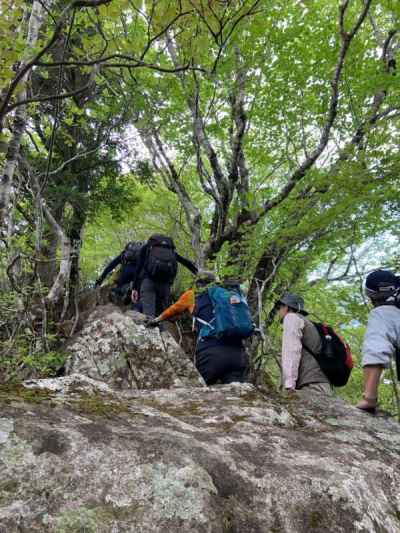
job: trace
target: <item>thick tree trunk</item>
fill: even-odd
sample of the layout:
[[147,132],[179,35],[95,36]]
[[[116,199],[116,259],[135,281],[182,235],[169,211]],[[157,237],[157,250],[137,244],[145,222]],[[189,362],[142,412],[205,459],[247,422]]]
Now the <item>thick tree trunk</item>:
[[286,256],[286,249],[280,249],[272,245],[266,249],[259,260],[252,278],[250,284],[248,295],[248,302],[257,327],[259,330],[259,334],[254,336],[249,344],[248,348],[250,359],[250,380],[255,384],[259,385],[269,382],[269,378],[262,370],[262,366],[265,355],[270,350],[266,331],[274,316],[273,312],[265,317],[263,312],[265,300],[271,292],[273,286],[279,269]]
[[262,307],[265,297],[268,293],[274,283],[275,277],[280,266],[286,256],[286,248],[281,249],[271,244],[271,247],[267,248],[259,260],[251,281],[248,294],[248,302],[251,310],[254,315],[258,314]]
[[37,274],[40,279],[43,286],[50,289],[53,284],[57,274],[57,252],[59,239],[57,234],[51,226],[46,229],[44,233],[40,248],[39,257],[37,261]]

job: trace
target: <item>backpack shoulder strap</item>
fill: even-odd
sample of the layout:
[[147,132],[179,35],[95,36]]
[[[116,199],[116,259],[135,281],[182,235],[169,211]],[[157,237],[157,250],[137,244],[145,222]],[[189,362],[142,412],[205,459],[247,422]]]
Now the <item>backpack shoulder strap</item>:
[[192,325],[193,331],[196,321],[203,325],[210,327],[211,329],[215,329],[212,323],[215,319],[214,317],[210,322],[208,322],[200,318],[196,315],[196,303],[197,305],[196,299],[200,296],[207,295],[210,299],[212,305],[212,301],[211,297],[210,292],[214,287],[210,287],[212,288],[207,288],[204,292],[199,295],[195,295],[195,306],[193,310],[192,317],[193,318]]

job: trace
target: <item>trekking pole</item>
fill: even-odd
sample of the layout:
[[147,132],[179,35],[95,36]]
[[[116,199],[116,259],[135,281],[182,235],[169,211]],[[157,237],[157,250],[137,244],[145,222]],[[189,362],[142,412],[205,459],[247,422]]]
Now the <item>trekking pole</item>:
[[[398,385],[397,385],[395,373],[393,368],[391,364],[390,366],[390,370],[392,385],[393,399],[396,406],[397,416],[398,421],[400,422],[400,399],[398,389]],[[399,377],[399,372],[398,359],[396,356],[396,361],[397,377]],[[397,357],[397,352],[396,355]]]
[[396,347],[395,357],[396,361],[396,362],[397,380],[400,381],[400,348]]

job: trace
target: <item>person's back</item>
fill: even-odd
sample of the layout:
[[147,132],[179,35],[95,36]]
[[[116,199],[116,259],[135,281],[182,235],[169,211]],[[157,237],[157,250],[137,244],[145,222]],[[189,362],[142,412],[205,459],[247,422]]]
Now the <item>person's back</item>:
[[182,264],[192,272],[197,274],[197,268],[195,264],[189,260],[179,255],[176,251],[174,243],[171,237],[159,234],[155,234],[150,237],[140,253],[137,269],[138,273],[137,278],[140,279],[140,293],[143,309],[143,313],[152,318],[157,315],[163,312],[168,306],[170,298],[171,286],[177,273],[178,263]]
[[319,353],[322,347],[321,339],[316,327],[312,322],[305,317],[301,316],[301,319],[304,323],[302,340],[303,344],[302,353],[300,361],[297,383],[296,385],[298,389],[313,383],[329,383],[329,381],[322,371],[318,363],[315,358],[305,347],[306,346],[314,353]]
[[283,324],[282,351],[282,377],[283,387],[287,390],[303,389],[312,390],[326,394],[331,394],[332,389],[328,379],[323,372],[312,353],[319,353],[322,347],[321,338],[315,325],[305,317],[308,313],[304,310],[304,302],[302,298],[293,294],[285,294],[278,302],[278,312]]
[[393,355],[393,347],[400,347],[400,309],[394,305],[382,305],[372,309],[369,314],[368,321],[363,343],[363,350],[364,364],[371,362],[376,363],[380,362],[387,367],[388,358]]
[[150,326],[157,325],[160,321],[170,319],[188,310],[193,315],[194,323],[194,329],[196,337],[195,364],[198,370],[208,385],[218,383],[245,382],[248,366],[248,358],[241,339],[217,338],[213,336],[203,337],[199,335],[202,325],[212,323],[214,316],[213,305],[207,290],[215,284],[215,276],[210,272],[201,271],[197,277],[195,290],[191,289],[185,292],[176,303],[169,307],[156,319],[149,322]]
[[358,408],[367,412],[375,413],[378,403],[378,389],[382,371],[390,366],[392,358],[396,358],[397,372],[400,380],[400,278],[390,271],[386,270],[378,270],[369,274],[366,279],[365,290],[374,307],[369,313],[362,351],[362,361],[364,378],[363,397],[357,405]]
[[[243,344],[243,340],[239,339],[222,337],[222,338],[211,337],[201,338],[198,337],[196,348],[196,366],[206,383],[210,385],[220,382],[224,384],[235,382],[242,382],[246,381],[248,366],[248,358]],[[213,306],[207,291],[196,295],[193,315],[198,319],[210,323],[213,318]]]
[[[194,320],[197,320],[196,331],[199,332],[201,324],[200,320],[208,323],[212,323],[214,316],[214,312],[213,305],[207,290],[203,291],[199,291],[195,296],[195,303],[193,311]],[[243,347],[243,340],[241,339],[225,337],[218,338],[211,336],[203,338],[199,338],[197,345],[197,351],[200,352],[211,347],[220,346],[231,346]]]
[[137,272],[136,263],[130,262],[131,263],[122,264],[116,282],[117,287],[121,287],[127,284],[133,283],[135,280]]

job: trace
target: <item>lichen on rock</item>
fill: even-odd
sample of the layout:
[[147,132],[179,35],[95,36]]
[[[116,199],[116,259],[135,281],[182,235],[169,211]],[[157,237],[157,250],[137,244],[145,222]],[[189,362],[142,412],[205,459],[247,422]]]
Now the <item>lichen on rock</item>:
[[109,390],[92,386],[87,390],[65,386],[72,379],[68,376],[55,383],[29,383],[30,388],[49,386],[49,395],[31,403],[21,396],[20,403],[0,401],[3,416],[0,427],[7,435],[0,444],[0,531],[15,533],[22,531],[57,533],[65,532],[122,533],[179,531],[183,533],[268,532],[291,533],[348,532],[353,531],[397,533],[400,529],[400,446],[397,423],[370,417],[336,399],[326,399],[318,395],[306,399],[300,394],[289,402],[275,393],[260,392],[249,384],[155,390]]
[[88,322],[66,348],[69,352],[68,376],[32,381],[0,388],[0,533],[164,533],[168,532],[193,533],[350,533],[398,533],[400,529],[400,442],[399,425],[392,421],[368,416],[340,400],[316,394],[307,396],[301,391],[289,397],[241,383],[206,388],[189,359],[167,333],[145,329],[141,315],[125,314],[113,306],[103,306],[91,315]]
[[195,368],[192,362],[168,332],[161,332],[158,328],[146,329],[144,323],[144,316],[131,311],[124,312],[116,306],[109,304],[97,307],[91,314],[82,329],[65,347],[68,358],[65,366],[66,374],[80,373],[94,379],[103,381],[114,387],[122,389],[155,389],[188,386],[202,386],[204,382]]

